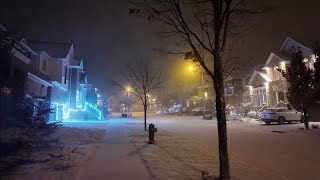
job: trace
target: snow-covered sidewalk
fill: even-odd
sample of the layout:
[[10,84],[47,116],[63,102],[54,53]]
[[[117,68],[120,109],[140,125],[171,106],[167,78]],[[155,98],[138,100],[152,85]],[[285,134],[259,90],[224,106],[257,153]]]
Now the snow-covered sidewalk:
[[117,118],[108,120],[107,133],[101,144],[92,157],[87,161],[85,165],[81,168],[80,173],[77,179],[82,180],[125,180],[129,179],[146,180],[152,179],[149,172],[140,156],[139,157],[138,151],[131,142],[131,136],[132,132],[140,131],[143,129],[143,125],[141,122],[137,122],[132,119],[126,119]]

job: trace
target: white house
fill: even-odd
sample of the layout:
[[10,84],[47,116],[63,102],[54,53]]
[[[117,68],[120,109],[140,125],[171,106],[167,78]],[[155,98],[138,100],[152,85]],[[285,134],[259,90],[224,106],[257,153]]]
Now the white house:
[[258,71],[254,71],[248,83],[247,87],[249,88],[250,94],[252,98],[252,111],[260,112],[267,108],[274,107],[285,106],[288,102],[286,94],[287,90],[287,83],[281,72],[279,72],[280,69],[285,71],[290,62],[291,50],[293,47],[301,50],[303,55],[305,59],[306,67],[313,68],[315,57],[311,49],[307,47],[288,37],[283,44],[280,50],[279,54],[271,52],[266,62],[262,68]]

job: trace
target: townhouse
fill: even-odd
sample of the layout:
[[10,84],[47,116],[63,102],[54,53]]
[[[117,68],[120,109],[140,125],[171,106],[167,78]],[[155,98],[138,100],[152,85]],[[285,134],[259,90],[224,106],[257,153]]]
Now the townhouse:
[[282,107],[287,106],[288,102],[286,92],[287,94],[287,82],[279,70],[283,70],[285,71],[289,64],[291,56],[291,49],[294,47],[300,49],[304,58],[304,62],[308,68],[312,68],[315,61],[315,57],[312,50],[304,45],[288,37],[283,44],[279,52],[277,53],[271,52],[268,58],[263,67],[259,70],[254,71],[247,85],[250,95],[252,99],[252,111],[259,113],[267,108],[278,107]]
[[7,31],[4,27],[0,26],[1,34],[7,36],[5,41],[8,45],[4,48],[0,48],[1,65],[0,82],[1,87],[12,89],[12,95],[26,99],[33,105],[33,114],[36,115],[39,110],[52,109],[52,113],[46,115],[45,120],[50,121],[61,121],[65,119],[72,118],[72,112],[86,113],[90,109],[91,118],[101,118],[101,112],[97,107],[95,102],[87,103],[87,89],[92,89],[92,85],[88,86],[87,76],[84,70],[82,59],[75,59],[73,44],[71,43],[48,42],[42,41],[29,41],[19,38]]

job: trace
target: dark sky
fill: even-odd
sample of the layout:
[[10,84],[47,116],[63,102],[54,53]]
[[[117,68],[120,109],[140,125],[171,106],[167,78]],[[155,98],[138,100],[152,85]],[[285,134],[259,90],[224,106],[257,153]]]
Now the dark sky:
[[[128,10],[130,6],[127,0],[55,0],[51,1],[47,0],[1,0],[0,11],[0,24],[2,24],[10,30],[26,36],[26,39],[66,42],[74,42],[76,56],[84,59],[85,63],[85,69],[89,76],[90,82],[100,88],[107,89],[111,89],[112,81],[119,73],[119,69],[134,57],[139,56],[149,56],[158,60],[158,64],[162,65],[162,68],[170,71],[170,68],[176,67],[174,57],[159,56],[152,49],[167,46],[163,42],[155,33],[159,31],[159,27],[151,26],[145,21],[128,15]],[[241,41],[240,45],[236,50],[242,59],[250,59],[255,61],[257,66],[263,64],[271,51],[278,51],[286,37],[289,36],[301,42],[310,42],[320,38],[320,13],[319,9],[320,5],[320,0],[269,0],[267,5],[276,6],[276,11],[257,17],[254,24],[245,39]],[[255,3],[259,4],[265,1],[257,0]]]

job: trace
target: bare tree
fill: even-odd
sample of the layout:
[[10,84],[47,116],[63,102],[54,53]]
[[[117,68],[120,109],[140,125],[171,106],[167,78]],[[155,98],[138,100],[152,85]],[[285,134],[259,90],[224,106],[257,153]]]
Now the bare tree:
[[220,179],[230,179],[227,139],[227,133],[225,107],[224,86],[223,79],[231,72],[239,68],[236,58],[231,56],[231,47],[230,42],[228,45],[228,39],[241,35],[245,28],[244,23],[245,15],[259,12],[247,8],[246,0],[137,0],[134,4],[136,8],[130,9],[129,14],[139,14],[146,15],[149,20],[161,23],[163,29],[162,34],[166,37],[173,37],[181,44],[185,45],[187,49],[192,50],[186,54],[186,58],[190,58],[201,65],[203,69],[212,79],[216,94],[216,106],[218,126],[219,147]]
[[[150,59],[149,61],[148,59],[144,61],[142,60],[138,60],[131,64],[128,64],[125,69],[126,70],[122,72],[122,75],[124,79],[127,84],[126,85],[132,88],[132,92],[129,93],[131,93],[141,100],[144,110],[144,129],[147,130],[147,111],[149,103],[149,98],[150,94],[161,87],[165,81],[161,71],[150,63]],[[119,85],[121,83],[117,83],[120,87],[125,90],[126,86]]]

